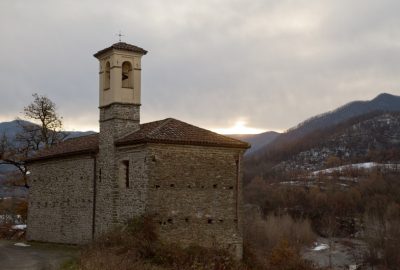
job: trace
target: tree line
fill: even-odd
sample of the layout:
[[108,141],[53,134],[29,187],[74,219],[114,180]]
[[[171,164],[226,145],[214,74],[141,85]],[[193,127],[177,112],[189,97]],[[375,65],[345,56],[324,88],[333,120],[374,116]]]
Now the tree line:
[[254,177],[245,188],[245,201],[249,204],[258,206],[263,217],[267,219],[271,215],[276,217],[288,215],[296,221],[309,220],[312,230],[318,235],[331,239],[335,237],[358,237],[366,242],[367,248],[363,258],[363,262],[373,267],[379,265],[386,267],[385,269],[396,269],[400,263],[400,208],[400,188],[399,173],[375,170],[370,173],[358,176],[358,182],[346,188],[340,185],[341,181],[338,176],[322,176],[311,186],[303,186],[281,185],[272,179],[264,179],[260,177]]

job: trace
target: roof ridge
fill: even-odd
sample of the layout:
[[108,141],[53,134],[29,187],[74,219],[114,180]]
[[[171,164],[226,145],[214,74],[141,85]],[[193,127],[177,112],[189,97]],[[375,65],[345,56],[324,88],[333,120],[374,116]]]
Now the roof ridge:
[[164,122],[159,125],[159,126],[155,128],[150,132],[149,132],[147,136],[144,137],[149,137],[155,134],[155,132],[159,132],[158,131],[172,120],[174,119],[172,118],[167,118],[163,120]]
[[79,139],[91,136],[95,136],[96,134],[98,137],[99,133],[97,131],[96,133],[90,134],[79,136],[74,137],[65,139],[65,140],[61,141],[61,142],[65,142],[71,140]]
[[[175,120],[178,122],[183,123],[187,125],[191,126],[195,128],[200,129],[204,131],[210,132],[218,136],[222,137],[226,139],[230,139],[230,140],[242,143],[244,141],[242,141],[238,139],[233,138],[226,135],[222,134],[219,133],[202,127],[196,126],[192,124],[188,123],[187,122],[176,119]],[[167,118],[169,119],[173,119],[174,118]]]

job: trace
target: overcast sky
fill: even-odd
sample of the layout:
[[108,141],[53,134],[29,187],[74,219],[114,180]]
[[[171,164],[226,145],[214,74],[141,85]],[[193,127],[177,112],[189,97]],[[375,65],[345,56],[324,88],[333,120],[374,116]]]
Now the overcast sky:
[[98,125],[98,63],[92,54],[118,41],[117,33],[120,29],[124,35],[123,41],[137,45],[150,52],[142,58],[142,122],[173,117],[206,128],[227,128],[242,120],[247,126],[264,130],[285,130],[314,115],[333,109],[350,101],[370,99],[383,92],[400,95],[400,1],[396,0],[170,0],[85,1],[58,0],[38,1],[0,0],[0,121],[13,120],[32,99],[31,93],[45,94],[57,104],[67,129],[81,130],[96,129]]

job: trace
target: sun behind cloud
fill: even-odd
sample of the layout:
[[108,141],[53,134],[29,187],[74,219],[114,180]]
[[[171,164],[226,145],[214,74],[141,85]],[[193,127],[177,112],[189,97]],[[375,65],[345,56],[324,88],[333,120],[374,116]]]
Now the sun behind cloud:
[[232,127],[226,128],[217,128],[211,129],[214,131],[221,134],[256,134],[264,132],[264,129],[254,128],[246,126],[246,122],[242,120],[238,120]]

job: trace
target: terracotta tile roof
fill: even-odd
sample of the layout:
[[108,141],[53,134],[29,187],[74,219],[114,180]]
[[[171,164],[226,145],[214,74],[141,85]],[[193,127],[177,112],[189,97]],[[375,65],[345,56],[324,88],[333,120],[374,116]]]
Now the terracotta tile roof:
[[147,55],[147,51],[140,47],[123,42],[118,42],[102,50],[101,50],[94,54],[94,57],[97,57],[105,53],[110,50],[115,49],[126,51],[128,51],[140,53],[145,55],[146,53]]
[[232,138],[221,135],[205,129],[200,128],[178,120],[172,118],[168,118],[163,120],[142,124],[139,130],[132,133],[120,139],[116,143],[116,145],[126,145],[144,143],[159,143],[178,144],[191,145],[214,146],[237,148],[249,148],[250,144]]
[[[162,143],[171,144],[190,145],[211,146],[218,147],[241,148],[243,149],[251,147],[248,143],[218,134],[211,131],[194,126],[172,118],[168,118],[163,120],[146,123],[140,125],[140,129],[116,141],[117,146],[129,145],[147,143]],[[98,151],[99,143],[99,134],[90,135],[69,139],[53,146],[41,150],[35,155],[25,161],[29,163],[36,161],[60,157],[89,153]]]
[[98,134],[89,135],[75,138],[69,139],[47,148],[45,148],[37,152],[35,155],[25,161],[28,163],[35,161],[47,159],[64,156],[74,155],[95,152],[97,152],[99,144]]

